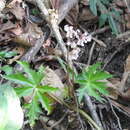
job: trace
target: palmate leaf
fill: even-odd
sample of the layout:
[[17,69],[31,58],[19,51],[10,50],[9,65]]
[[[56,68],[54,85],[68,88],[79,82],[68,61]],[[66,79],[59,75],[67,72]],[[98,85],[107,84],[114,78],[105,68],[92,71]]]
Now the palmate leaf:
[[14,89],[19,97],[28,96],[32,96],[30,103],[25,105],[25,107],[27,110],[27,116],[29,119],[30,125],[33,126],[35,122],[35,120],[37,120],[39,115],[41,111],[40,106],[39,106],[41,102],[42,107],[48,112],[48,115],[51,111],[50,101],[49,97],[48,97],[44,95],[50,93],[48,92],[53,92],[59,89],[57,88],[51,87],[47,85],[42,86],[41,84],[41,80],[42,80],[44,76],[43,73],[43,69],[45,68],[41,67],[37,70],[39,71],[35,71],[29,68],[29,64],[25,62],[22,61],[18,62],[24,69],[25,74],[26,72],[26,78],[23,73],[11,74],[3,76],[6,79],[13,81],[18,84],[23,85]]
[[92,81],[101,80],[105,79],[110,78],[113,76],[109,74],[101,71],[97,71],[95,74],[90,77],[91,82]]
[[0,54],[0,58],[9,58],[13,56],[17,55],[17,53],[12,51],[9,52],[5,51],[1,51]]
[[15,91],[19,97],[27,96],[32,94],[34,89],[35,88],[33,88],[29,86],[20,86],[22,87],[18,87],[14,88]]
[[79,101],[81,101],[85,92],[87,92],[89,96],[95,97],[97,100],[101,101],[102,99],[99,93],[100,92],[101,94],[108,95],[108,93],[106,89],[106,82],[102,82],[100,81],[111,77],[113,76],[109,74],[100,70],[99,68],[100,64],[98,63],[96,64],[95,64],[83,70],[81,74],[80,73],[76,80],[76,84],[77,82],[80,86],[81,87],[77,90],[78,92],[78,97]]
[[38,86],[38,90],[42,93],[52,92],[58,90],[58,88],[56,88],[46,85],[42,86]]
[[15,82],[16,83],[23,85],[32,86],[33,87],[34,86],[32,82],[31,81],[26,78],[28,77],[26,77],[22,74],[20,73],[16,73],[18,74],[13,74],[1,76],[4,78]]
[[38,92],[37,95],[41,104],[42,104],[42,106],[48,113],[49,115],[51,111],[51,107],[49,103],[50,103],[49,98],[40,92]]
[[38,100],[38,96],[36,93],[32,99],[31,103],[25,105],[25,107],[27,110],[27,114],[25,115],[29,118],[29,122],[31,126],[34,126],[35,122],[35,120],[37,120],[39,116],[39,115],[41,112],[41,111]]
[[32,81],[30,82],[33,82],[33,84],[38,85],[42,79],[43,77],[43,73],[40,72],[41,70],[38,72],[35,71],[29,68],[29,64],[27,62],[23,61],[16,61],[23,67],[24,71],[28,74],[28,78]]

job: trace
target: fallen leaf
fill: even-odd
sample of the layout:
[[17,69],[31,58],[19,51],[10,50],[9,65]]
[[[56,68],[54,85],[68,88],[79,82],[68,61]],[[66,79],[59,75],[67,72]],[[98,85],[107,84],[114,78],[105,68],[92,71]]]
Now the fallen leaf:
[[12,51],[17,53],[17,55],[12,58],[8,60],[8,64],[11,64],[17,60],[18,60],[22,57],[25,52],[25,48],[18,46],[17,47],[12,50]]
[[[35,44],[36,40],[40,38],[43,34],[43,33],[40,27],[39,28],[36,24],[32,23],[27,23],[27,26],[23,29],[23,33],[17,36],[13,39],[13,41],[20,44],[20,45],[29,46],[33,46]],[[18,28],[18,31],[21,31],[22,29],[23,28]]]
[[80,12],[80,14],[78,20],[81,21],[87,21],[96,19],[97,17],[93,15],[89,8],[89,7],[86,6],[82,8]]
[[56,71],[54,71],[48,67],[46,67],[44,71],[45,76],[44,77],[43,81],[42,82],[43,85],[50,85],[48,86],[59,88],[60,91],[56,91],[52,93],[55,95],[55,96],[61,98],[59,99],[63,99],[64,95],[63,92],[64,94],[64,89],[65,89],[64,85],[61,80],[59,76],[54,72]]
[[21,7],[19,2],[16,2],[12,5],[13,6],[8,8],[7,6],[4,10],[4,13],[11,13],[15,16],[17,20],[23,20],[23,19],[25,15],[25,10]]

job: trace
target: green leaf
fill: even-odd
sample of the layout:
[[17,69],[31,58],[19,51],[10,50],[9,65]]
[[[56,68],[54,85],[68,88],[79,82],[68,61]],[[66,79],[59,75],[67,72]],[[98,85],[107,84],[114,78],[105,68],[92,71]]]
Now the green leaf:
[[39,84],[43,77],[43,74],[37,72],[29,68],[29,64],[27,62],[23,61],[17,61],[24,69],[24,70],[28,75],[28,77],[31,81],[32,82],[36,85]]
[[117,36],[118,32],[117,27],[115,22],[112,16],[110,14],[108,17],[108,21],[111,29],[114,35],[115,33]]
[[101,71],[99,71],[95,73],[93,78],[93,75],[91,78],[92,81],[101,80],[105,79],[110,78],[113,76],[109,74]]
[[101,14],[99,18],[99,27],[103,27],[101,26],[105,25],[105,24],[107,20],[107,16],[108,18],[107,14]]
[[27,96],[32,94],[34,89],[35,88],[33,88],[29,86],[20,86],[22,87],[18,87],[14,88],[15,91],[19,97]]
[[34,86],[32,82],[27,79],[27,77],[26,77],[22,74],[20,73],[16,73],[18,74],[13,74],[1,76],[4,78],[15,82],[16,83],[23,85],[33,86],[32,87]]
[[48,96],[47,98],[43,93],[38,92],[37,95],[41,104],[42,104],[42,106],[48,113],[49,115],[51,111],[51,107],[49,103],[50,103],[49,100]]
[[42,93],[55,91],[59,89],[57,88],[51,87],[47,85],[43,85],[45,86],[38,86],[38,90]]
[[81,101],[85,92],[87,92],[89,96],[91,96],[95,98],[100,101],[102,101],[102,99],[100,95],[100,93],[105,95],[109,94],[108,93],[106,89],[106,82],[102,82],[100,81],[111,77],[113,77],[109,74],[104,72],[99,69],[100,65],[100,63],[96,63],[98,64],[95,64],[91,66],[87,67],[89,68],[84,69],[82,73],[77,77],[75,82],[78,83],[79,83],[80,87],[77,91],[78,91],[78,97],[79,101]]
[[97,16],[97,0],[89,0],[89,2],[90,8],[94,15]]
[[5,72],[6,75],[12,74],[13,72],[12,66],[11,68],[9,65],[4,65],[4,66],[0,68],[1,70]]
[[31,102],[31,103],[25,105],[25,107],[27,110],[27,114],[26,114],[29,119],[29,122],[32,127],[34,126],[35,122],[35,120],[37,120],[39,116],[39,115],[41,112],[41,110],[39,106],[38,100],[38,96],[39,95],[35,94]]
[[94,82],[91,84],[92,86],[93,87],[99,91],[101,93],[105,95],[108,95],[108,91],[106,89],[106,83],[104,82]]
[[85,87],[77,89],[77,94],[79,103],[82,101],[84,94],[86,90],[86,88]]
[[12,87],[11,87],[9,83],[5,83],[7,84],[2,84],[0,87],[0,130],[18,130],[22,127],[23,121],[23,113],[22,108],[21,108],[19,99],[16,94]]
[[0,54],[0,58],[9,58],[13,56],[17,55],[17,53],[12,51],[9,52],[5,51],[1,51]]

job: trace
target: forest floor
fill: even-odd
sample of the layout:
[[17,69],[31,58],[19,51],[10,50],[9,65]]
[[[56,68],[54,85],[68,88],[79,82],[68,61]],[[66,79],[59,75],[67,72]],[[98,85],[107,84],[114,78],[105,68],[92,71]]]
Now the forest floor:
[[[101,21],[100,17],[103,13],[98,5],[93,4],[93,6],[86,0],[81,1],[76,3],[77,0],[69,0],[51,0],[50,7],[56,9],[49,11],[50,15],[54,15],[52,19],[56,19],[58,24],[56,25],[55,21],[49,21],[44,9],[42,13],[39,4],[33,0],[1,0],[0,5],[0,54],[1,68],[7,65],[13,67],[16,72],[20,71],[20,67],[16,61],[25,61],[30,64],[30,66],[33,70],[37,70],[41,64],[45,67],[45,76],[46,78],[44,82],[52,86],[58,85],[65,86],[71,86],[72,88],[68,88],[69,91],[67,97],[63,98],[63,102],[55,101],[50,115],[47,115],[46,111],[40,106],[42,111],[36,120],[34,127],[30,127],[25,111],[24,121],[22,130],[75,130],[96,130],[96,129],[92,122],[79,112],[80,108],[91,117],[95,124],[99,125],[101,130],[130,130],[130,10],[130,1],[125,2],[125,0],[108,0],[111,3],[104,3],[100,0],[107,10],[109,15],[101,27],[99,27],[99,21]],[[80,104],[77,100],[76,93],[79,86],[78,84],[74,83],[73,74],[74,68],[79,73],[86,67],[96,64],[97,62],[101,62],[101,70],[112,75],[112,77],[103,81],[107,83],[107,90],[109,94],[106,96],[102,95],[104,102],[101,102],[90,96],[84,97]],[[116,19],[113,12],[110,12],[113,8],[120,12],[120,20]],[[21,104],[32,102],[31,99],[25,96],[21,100]],[[15,52],[17,55],[11,56],[2,55],[2,52]],[[97,11],[97,16],[94,15],[94,5]],[[5,70],[1,69],[1,75],[5,74]],[[5,82],[1,76],[1,85]],[[56,10],[60,11],[57,19]],[[70,57],[70,62],[66,57]],[[60,98],[60,96],[56,94],[55,96]],[[80,44],[75,46],[76,42]],[[111,16],[113,20],[109,20]]]

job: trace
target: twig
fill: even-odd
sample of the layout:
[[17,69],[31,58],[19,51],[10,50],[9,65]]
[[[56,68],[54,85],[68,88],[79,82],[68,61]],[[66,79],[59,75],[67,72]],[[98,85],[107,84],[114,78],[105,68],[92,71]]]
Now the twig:
[[91,62],[92,55],[94,50],[94,48],[96,44],[96,42],[93,42],[92,46],[90,50],[88,61],[87,66],[89,66]]
[[[24,61],[25,61],[29,63],[33,60],[34,57],[40,49],[42,45],[45,41],[46,40],[46,36],[45,35],[43,36],[39,39],[36,41],[35,45],[28,50],[24,56],[19,60]],[[15,71],[22,71],[22,65],[21,67],[18,63],[15,67]]]
[[91,33],[92,36],[103,33],[111,28],[108,26],[106,26],[100,29],[98,29]]
[[102,68],[103,71],[110,62],[113,58],[118,52],[118,50],[115,50],[109,59],[108,61],[107,59],[107,61]]
[[99,118],[97,114],[95,105],[91,103],[93,102],[91,101],[90,97],[86,94],[84,94],[85,99],[85,103],[86,103],[89,109],[93,119],[94,119],[94,120],[99,126],[101,130],[103,130],[103,127]]
[[120,120],[113,108],[113,107],[109,98],[107,98],[108,101],[112,110],[112,111],[116,118],[118,123],[119,129],[122,130],[121,123],[120,125]]

